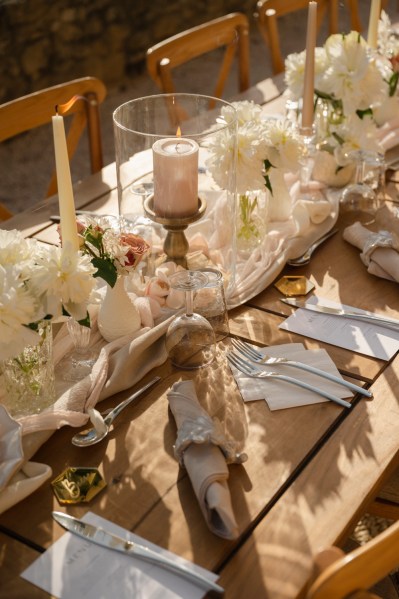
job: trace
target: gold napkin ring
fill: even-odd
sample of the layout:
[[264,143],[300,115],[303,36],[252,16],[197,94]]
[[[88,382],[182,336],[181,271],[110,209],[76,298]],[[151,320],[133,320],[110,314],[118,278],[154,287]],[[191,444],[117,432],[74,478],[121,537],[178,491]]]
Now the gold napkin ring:
[[386,230],[382,230],[377,233],[371,234],[366,241],[362,252],[360,256],[363,262],[367,267],[370,265],[372,253],[379,247],[384,248],[390,248],[399,251],[399,245],[398,238],[393,234]]
[[184,465],[184,451],[193,443],[199,444],[210,443],[219,447],[223,453],[227,463],[244,463],[248,458],[247,454],[238,451],[236,443],[232,440],[227,439],[223,431],[220,421],[216,419],[211,419],[207,413],[194,418],[187,418],[179,429],[174,449],[175,456],[181,465]]

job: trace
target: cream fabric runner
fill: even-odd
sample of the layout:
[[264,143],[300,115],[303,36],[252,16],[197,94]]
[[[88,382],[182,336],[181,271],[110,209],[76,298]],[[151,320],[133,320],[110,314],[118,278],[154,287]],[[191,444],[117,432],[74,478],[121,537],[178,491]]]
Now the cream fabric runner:
[[[92,329],[91,345],[101,345],[100,354],[93,368],[91,374],[60,394],[55,404],[39,414],[19,418],[23,457],[15,463],[15,467],[11,472],[7,472],[7,480],[1,480],[2,472],[0,468],[0,513],[7,509],[30,494],[52,475],[51,469],[47,466],[28,461],[55,430],[65,425],[77,427],[84,425],[90,419],[86,410],[95,406],[98,402],[119,392],[128,389],[140,380],[150,371],[164,362],[167,357],[164,341],[164,335],[173,316],[151,329],[146,328],[110,343],[105,342],[98,331],[95,318]],[[73,345],[64,324],[54,341],[54,359],[56,364]],[[5,395],[4,384],[1,380],[0,393],[0,403]],[[0,467],[4,461],[4,456],[0,454]]]

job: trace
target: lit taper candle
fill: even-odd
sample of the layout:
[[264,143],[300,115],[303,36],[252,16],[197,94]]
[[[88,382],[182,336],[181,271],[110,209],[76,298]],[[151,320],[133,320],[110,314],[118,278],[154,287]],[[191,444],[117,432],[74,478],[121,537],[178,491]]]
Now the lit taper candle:
[[304,78],[303,105],[302,108],[302,118],[301,125],[303,130],[307,130],[313,127],[314,109],[314,86],[315,64],[315,52],[317,33],[317,2],[309,1],[306,44],[306,56]]
[[78,251],[79,247],[74,200],[72,184],[65,132],[64,121],[62,116],[56,114],[52,119],[57,180],[60,217],[60,225],[62,245],[64,246],[66,242],[70,242],[74,250]]

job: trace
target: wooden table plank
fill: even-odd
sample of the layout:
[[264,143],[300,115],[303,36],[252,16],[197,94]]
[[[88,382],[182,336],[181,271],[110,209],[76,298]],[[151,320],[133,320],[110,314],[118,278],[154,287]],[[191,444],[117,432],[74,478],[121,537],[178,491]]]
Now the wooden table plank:
[[[168,410],[166,394],[173,382],[182,378],[193,378],[200,402],[208,412],[222,422],[228,434],[236,439],[246,440],[246,450],[250,459],[242,466],[231,467],[232,494],[240,531],[244,532],[272,500],[334,427],[346,410],[330,402],[288,410],[271,412],[263,400],[244,405],[223,354],[224,347],[222,343],[217,362],[207,369],[183,374],[175,370],[167,363],[152,374],[161,373],[163,380],[136,405],[132,405],[118,423],[113,433],[102,443],[83,449],[72,446],[70,440],[75,431],[68,427],[56,432],[35,455],[35,461],[48,463],[52,467],[54,477],[70,466],[98,466],[104,475],[109,486],[88,505],[71,506],[65,510],[79,518],[89,509],[131,530],[144,530],[152,541],[154,535],[162,534],[161,544],[174,550],[181,549],[185,530],[191,535],[196,531],[192,546],[187,546],[183,552],[186,556],[196,546],[196,558],[204,565],[215,567],[225,558],[224,545],[216,543],[215,538],[208,530],[192,493],[188,505],[183,505],[178,498],[182,488],[188,497],[190,486],[173,455],[176,432],[174,421]],[[6,525],[22,536],[46,547],[62,532],[54,530],[50,512],[59,507],[48,482],[25,500],[0,516],[0,524]],[[169,537],[167,525],[162,533],[154,524],[162,513],[167,514],[172,510],[171,519],[181,533]],[[104,402],[100,409],[113,405],[126,396],[127,392]]]
[[[31,236],[51,226],[50,216],[59,213],[58,206],[58,196],[53,196],[36,204],[25,211],[17,214],[11,218],[1,223],[1,228],[9,230],[16,229],[22,232],[25,237]],[[94,200],[107,195],[111,190],[116,188],[116,175],[115,162],[107,166],[99,173],[92,175],[86,179],[74,185],[74,196],[76,209],[80,209],[84,208]]]
[[399,445],[398,436],[399,402],[393,391],[399,384],[399,358],[396,358],[372,387],[375,399],[371,401],[360,401],[278,502],[261,522],[250,537],[222,570],[221,583],[226,589],[229,599],[245,597],[249,599],[256,598],[290,599],[304,596],[304,590],[312,570],[313,557],[319,550],[342,541],[354,525],[380,487],[399,464]]
[[35,599],[48,599],[50,595],[41,590],[20,578],[20,574],[36,559],[40,556],[39,552],[16,540],[0,532],[0,599],[20,599],[24,598]]

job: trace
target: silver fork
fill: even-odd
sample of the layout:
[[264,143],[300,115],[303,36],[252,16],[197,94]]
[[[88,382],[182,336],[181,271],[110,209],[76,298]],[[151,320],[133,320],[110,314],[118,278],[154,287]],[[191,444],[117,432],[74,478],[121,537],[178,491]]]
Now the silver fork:
[[251,377],[261,379],[273,378],[283,380],[297,386],[301,387],[326,398],[342,406],[349,408],[352,406],[348,401],[344,400],[314,386],[310,385],[305,382],[289,376],[274,372],[263,371],[258,367],[247,361],[239,355],[233,352],[227,352],[227,358],[229,362],[244,374]]
[[334,375],[304,363],[282,357],[274,357],[266,355],[258,351],[250,345],[238,339],[232,339],[232,342],[235,348],[247,358],[251,361],[257,364],[266,365],[283,364],[295,367],[299,369],[307,371],[324,378],[328,379],[348,388],[369,398],[373,397],[373,394],[369,391],[361,387]]

